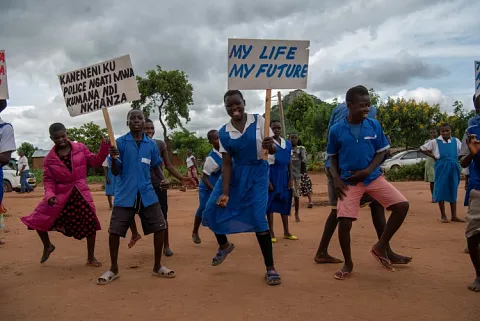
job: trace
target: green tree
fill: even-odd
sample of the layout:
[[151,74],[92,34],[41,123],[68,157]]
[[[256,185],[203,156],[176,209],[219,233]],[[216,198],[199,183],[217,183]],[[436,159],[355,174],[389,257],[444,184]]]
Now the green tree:
[[378,106],[380,102],[380,97],[375,91],[373,88],[370,88],[369,91],[371,103],[372,106],[378,107]]
[[191,149],[197,158],[201,159],[205,159],[208,154],[212,148],[207,139],[202,137],[197,137],[194,133],[184,129],[182,130],[171,133],[171,143],[172,149],[177,151],[179,155],[182,159],[185,158],[188,150]]
[[143,111],[146,117],[149,117],[151,113],[158,113],[158,118],[163,129],[164,139],[170,149],[169,139],[167,132],[167,127],[172,130],[178,128],[183,128],[182,119],[186,122],[190,121],[189,112],[189,106],[193,104],[193,85],[188,81],[188,77],[183,71],[175,70],[166,71],[157,65],[157,69],[147,71],[145,78],[138,76],[136,77],[141,99],[133,102],[132,107]]
[[450,124],[452,131],[452,136],[462,139],[466,129],[468,126],[468,120],[475,116],[475,109],[468,112],[464,109],[462,101],[455,101],[452,106],[454,110],[453,114],[449,115],[444,112],[441,122],[445,122]]
[[292,102],[289,106],[285,116],[293,125],[297,130],[302,127],[301,123],[304,119],[307,111],[315,105],[313,98],[307,94],[302,92],[302,93],[295,97]]
[[95,153],[99,150],[102,139],[108,137],[108,133],[107,129],[101,127],[93,122],[88,122],[83,125],[79,128],[72,127],[67,129],[67,135],[71,141],[77,141],[82,143],[86,145],[90,151]]
[[23,152],[27,158],[30,164],[31,164],[32,160],[32,156],[35,151],[39,149],[38,148],[33,146],[32,144],[27,142],[23,142],[18,148],[17,151],[19,152]]
[[441,112],[438,104],[430,105],[426,102],[417,102],[413,99],[407,100],[403,98],[393,99],[389,98],[384,102],[380,102],[378,107],[377,118],[382,124],[386,134],[389,135],[394,146],[402,146],[406,148],[413,147],[418,147],[423,144],[428,135],[429,128],[439,123],[445,117]]

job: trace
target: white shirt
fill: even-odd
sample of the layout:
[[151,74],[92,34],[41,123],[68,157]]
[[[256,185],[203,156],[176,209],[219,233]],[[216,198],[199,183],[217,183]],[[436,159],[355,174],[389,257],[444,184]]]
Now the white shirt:
[[[274,139],[275,144],[279,147],[283,149],[287,148],[286,147],[286,143],[285,141],[281,136],[280,139],[280,144]],[[268,154],[268,160],[267,160],[270,166],[271,165],[275,163],[275,155]]]
[[[442,136],[440,136],[436,139],[434,139],[430,140],[420,147],[421,151],[431,151],[434,156],[437,160],[440,156],[440,155],[437,143],[437,139],[442,141],[443,144],[450,143],[452,139],[451,138],[446,142],[443,140]],[[457,152],[459,155],[461,147],[462,144],[460,140],[456,138],[453,138],[456,140],[457,148]]]
[[192,161],[196,158],[193,155],[189,157],[188,156],[186,160],[187,168],[189,168],[193,166],[194,166],[194,162]]
[[[16,146],[15,142],[14,133],[13,127],[10,125],[6,125],[0,128],[0,153],[2,153],[16,150]],[[0,117],[0,125],[5,123],[4,122]]]
[[[213,173],[217,172],[220,168],[219,164],[210,156],[208,156],[205,161],[203,169],[203,173],[207,174],[205,175],[210,175]],[[216,153],[221,159],[222,155],[219,151],[218,151],[215,149],[213,149],[214,153]]]
[[467,168],[463,168],[461,172],[465,175],[469,175],[469,167],[465,167]]
[[22,158],[21,156],[18,162],[18,169],[20,172],[25,165],[24,171],[30,170],[29,169],[28,160],[26,156],[23,156]]
[[[260,115],[257,116],[256,135],[257,155],[257,159],[263,159],[263,149],[262,144],[264,136],[265,119]],[[255,118],[253,114],[246,114],[247,118],[245,126],[243,132],[241,133],[234,127],[230,120],[226,125],[226,132],[228,132],[231,139],[237,139],[241,137],[246,131],[249,126],[255,122]],[[222,153],[226,153],[226,151],[222,145],[220,140],[220,144],[219,151]],[[273,132],[270,127],[270,133],[269,138],[274,136]]]

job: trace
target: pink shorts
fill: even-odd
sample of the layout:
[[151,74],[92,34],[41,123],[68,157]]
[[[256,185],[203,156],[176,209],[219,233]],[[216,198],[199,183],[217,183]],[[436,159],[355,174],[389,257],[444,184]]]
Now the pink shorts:
[[348,190],[344,191],[346,195],[342,200],[338,199],[337,210],[337,217],[343,217],[357,219],[360,207],[360,201],[363,195],[367,194],[380,203],[383,207],[388,209],[390,206],[407,201],[407,200],[395,187],[385,180],[384,176],[380,176],[368,185],[366,187],[362,182],[354,186],[348,186]]

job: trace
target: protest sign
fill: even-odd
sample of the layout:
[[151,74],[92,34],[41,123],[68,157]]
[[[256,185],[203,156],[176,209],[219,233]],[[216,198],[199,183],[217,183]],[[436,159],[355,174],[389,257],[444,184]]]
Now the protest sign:
[[[228,89],[249,90],[257,90],[266,89],[265,102],[265,129],[264,133],[265,137],[269,136],[270,130],[269,123],[270,125],[271,93],[271,89],[303,89],[307,88],[307,84],[309,53],[310,41],[274,40],[252,39],[228,39]],[[268,155],[268,151],[264,150],[263,159],[267,159]]]
[[4,50],[0,50],[0,99],[8,99],[9,97],[8,89],[7,76],[7,69],[6,64],[5,51]]
[[310,41],[271,40],[251,39],[228,39],[228,88],[242,90],[269,89],[305,89],[307,85],[308,66]]
[[59,75],[59,79],[66,106],[71,116],[73,117],[93,112],[102,109],[110,107],[140,99],[140,97],[129,54],[121,57],[113,59],[91,66]]
[[475,74],[475,94],[476,96],[480,96],[480,61],[476,61],[474,62]]
[[115,146],[115,140],[109,114],[107,108],[140,99],[140,95],[138,89],[129,54],[121,57],[109,60],[98,64],[59,75],[59,79],[66,106],[69,112],[72,117],[90,113],[101,109],[103,113],[111,143]]

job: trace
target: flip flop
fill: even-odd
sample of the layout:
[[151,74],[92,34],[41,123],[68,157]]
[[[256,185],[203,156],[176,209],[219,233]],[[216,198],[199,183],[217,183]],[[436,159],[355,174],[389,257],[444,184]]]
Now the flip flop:
[[298,238],[296,236],[292,235],[288,236],[284,236],[284,239],[291,240],[298,240]]
[[340,271],[335,272],[334,277],[337,280],[345,280],[349,278],[351,276],[352,272],[344,271],[338,270]]
[[271,242],[274,243],[278,242],[277,241],[277,239],[275,238],[271,238]]
[[105,272],[102,276],[97,279],[97,285],[106,285],[112,282],[120,276],[118,274],[114,274],[113,272],[109,270],[110,271]]
[[230,243],[230,247],[224,250],[219,249],[217,252],[216,256],[212,259],[212,266],[217,266],[221,264],[225,260],[228,255],[229,254],[234,250],[235,246],[233,243]]
[[90,267],[101,267],[103,265],[102,262],[99,261],[95,259],[96,260],[91,261],[87,261],[86,265]]
[[45,263],[49,258],[51,254],[55,251],[55,247],[52,243],[49,248],[49,249],[45,255],[43,255],[40,261],[41,264]]
[[265,277],[267,284],[271,286],[280,285],[281,283],[281,279],[278,273],[274,270],[270,270],[266,273]]
[[132,248],[136,243],[137,242],[142,238],[141,235],[138,235],[138,236],[134,238],[132,237],[129,243],[128,244],[128,248]]
[[176,277],[176,273],[172,270],[171,270],[164,266],[163,266],[156,272],[152,272],[152,275],[155,276],[165,278],[174,278]]
[[412,262],[412,257],[404,257],[404,260],[397,261],[395,262],[391,260],[390,260],[392,265],[406,265]]
[[376,253],[374,248],[372,247],[371,251],[370,252],[374,257],[381,265],[384,268],[392,272],[395,272],[395,268],[392,266],[391,262],[388,258],[382,257],[378,254]]

